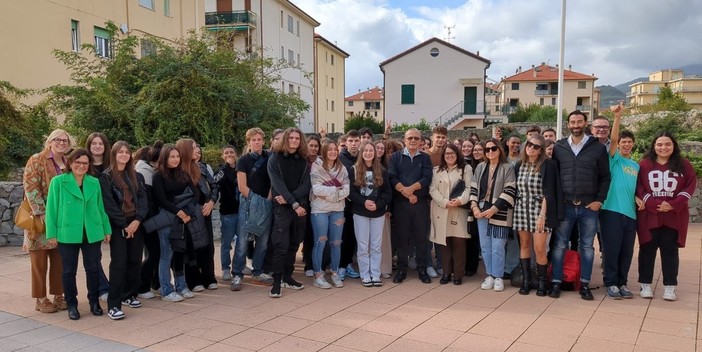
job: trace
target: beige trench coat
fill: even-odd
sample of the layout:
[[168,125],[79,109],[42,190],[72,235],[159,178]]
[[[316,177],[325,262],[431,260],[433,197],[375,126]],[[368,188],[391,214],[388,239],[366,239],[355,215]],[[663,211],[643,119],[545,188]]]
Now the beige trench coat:
[[[472,236],[468,232],[467,223],[469,219],[469,210],[459,207],[446,207],[451,191],[461,177],[462,171],[455,167],[449,171],[445,170],[440,171],[435,167],[431,185],[429,191],[432,198],[431,205],[431,223],[430,240],[436,244],[446,245],[446,237],[470,238]],[[466,165],[463,179],[467,186],[463,193],[459,198],[462,204],[466,204],[469,200],[470,192],[470,184],[473,174],[470,165]]]

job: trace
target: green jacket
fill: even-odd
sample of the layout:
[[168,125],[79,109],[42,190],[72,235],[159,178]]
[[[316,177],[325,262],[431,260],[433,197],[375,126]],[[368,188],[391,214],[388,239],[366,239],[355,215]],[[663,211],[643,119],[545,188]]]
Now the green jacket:
[[105,236],[112,234],[109,220],[104,210],[103,199],[99,182],[97,178],[86,174],[83,180],[83,192],[79,187],[72,172],[55,176],[51,181],[47,198],[46,211],[46,239],[56,238],[59,243],[78,244],[83,242],[83,229],[85,229],[89,244],[104,240]]

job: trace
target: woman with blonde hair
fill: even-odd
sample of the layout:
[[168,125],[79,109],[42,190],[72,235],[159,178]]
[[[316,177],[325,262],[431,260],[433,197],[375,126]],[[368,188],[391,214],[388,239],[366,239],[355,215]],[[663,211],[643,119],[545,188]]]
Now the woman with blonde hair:
[[[50,313],[67,309],[67,304],[64,300],[62,278],[62,261],[56,243],[47,240],[45,234],[25,230],[23,248],[29,252],[31,267],[31,277],[32,297],[36,299],[35,309],[43,313]],[[52,178],[63,173],[68,167],[66,155],[72,147],[71,138],[67,132],[59,128],[50,133],[44,144],[44,150],[30,157],[24,170],[23,181],[25,196],[32,210],[33,215],[45,220],[47,196],[49,192],[49,186]],[[53,302],[47,298],[47,269],[49,273],[49,293],[55,296]]]

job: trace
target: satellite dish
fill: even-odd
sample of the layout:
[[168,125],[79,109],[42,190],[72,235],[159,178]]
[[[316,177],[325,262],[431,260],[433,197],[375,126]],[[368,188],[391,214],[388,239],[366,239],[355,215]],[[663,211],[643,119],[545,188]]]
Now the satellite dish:
[[127,24],[121,24],[120,27],[121,32],[124,34],[126,34],[128,32],[128,28]]

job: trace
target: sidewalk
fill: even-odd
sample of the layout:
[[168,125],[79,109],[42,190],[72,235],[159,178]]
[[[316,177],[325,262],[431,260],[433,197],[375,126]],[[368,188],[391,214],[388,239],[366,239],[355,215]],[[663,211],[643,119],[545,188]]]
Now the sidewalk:
[[[134,351],[287,351],[471,351],[689,351],[702,350],[702,333],[699,312],[702,224],[691,224],[686,248],[680,250],[681,261],[677,302],[662,301],[662,280],[659,272],[654,281],[656,298],[613,301],[605,298],[599,260],[595,261],[593,281],[595,301],[583,301],[576,292],[566,292],[558,299],[519,295],[516,288],[507,285],[504,292],[483,291],[479,288],[483,276],[465,278],[463,286],[439,285],[437,278],[431,285],[422,284],[413,276],[399,286],[386,279],[384,287],[364,288],[358,279],[346,279],[344,288],[325,290],[312,287],[312,281],[296,270],[296,278],[305,284],[305,289],[297,292],[285,288],[281,299],[272,299],[267,296],[268,288],[246,283],[240,292],[229,291],[227,283],[221,281],[219,290],[203,292],[181,303],[166,303],[157,298],[143,301],[144,307],[137,309],[124,308],[128,317],[120,322],[90,315],[85,296],[84,274],[81,267],[78,277],[80,321],[69,321],[66,312],[44,314],[34,311],[34,300],[30,298],[29,257],[18,248],[0,248],[0,351]],[[638,291],[636,256],[629,277],[631,290]],[[103,246],[104,268],[108,269],[109,247]]]

